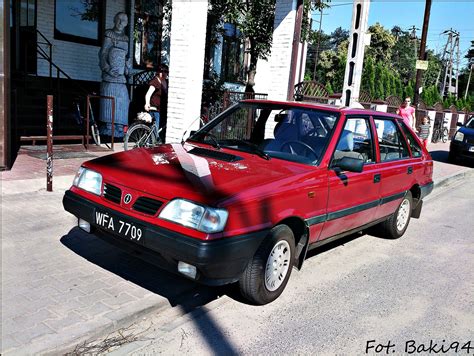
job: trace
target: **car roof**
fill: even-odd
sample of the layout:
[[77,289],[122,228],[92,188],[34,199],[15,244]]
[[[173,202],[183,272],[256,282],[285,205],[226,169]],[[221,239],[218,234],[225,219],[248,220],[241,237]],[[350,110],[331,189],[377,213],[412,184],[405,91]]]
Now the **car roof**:
[[353,108],[349,107],[332,105],[312,102],[298,101],[283,101],[269,100],[249,99],[240,101],[243,103],[253,104],[272,105],[280,105],[300,108],[317,109],[344,113],[346,115],[365,115],[382,116],[389,117],[401,120],[403,119],[400,116],[395,114],[378,111],[367,109]]

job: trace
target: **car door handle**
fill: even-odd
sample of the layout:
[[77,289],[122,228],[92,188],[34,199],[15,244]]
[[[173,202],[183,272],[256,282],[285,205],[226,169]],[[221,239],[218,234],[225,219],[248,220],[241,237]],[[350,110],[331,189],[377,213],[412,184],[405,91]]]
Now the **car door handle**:
[[381,180],[381,174],[379,173],[380,174],[375,174],[373,180],[374,183],[379,183]]
[[409,166],[407,170],[407,174],[409,175],[413,173],[413,167],[411,166]]

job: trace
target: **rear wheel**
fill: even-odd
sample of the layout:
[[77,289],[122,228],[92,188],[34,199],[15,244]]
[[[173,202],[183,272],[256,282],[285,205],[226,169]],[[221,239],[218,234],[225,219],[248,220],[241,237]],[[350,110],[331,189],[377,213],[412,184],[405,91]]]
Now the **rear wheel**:
[[401,237],[405,232],[409,224],[410,219],[412,211],[413,202],[412,195],[410,191],[408,191],[397,209],[387,220],[380,224],[384,235],[388,235],[389,238],[396,239]]
[[144,124],[140,123],[136,123],[131,125],[128,129],[124,139],[124,150],[127,150],[142,147],[146,147],[155,145],[159,143],[159,139],[156,135],[154,130],[153,130],[148,126]]
[[91,125],[91,133],[94,141],[97,146],[100,146],[101,144],[100,136],[99,131],[97,124],[95,124],[95,123]]
[[293,231],[286,225],[277,225],[271,231],[248,264],[239,282],[240,291],[244,297],[253,303],[260,305],[270,303],[280,296],[286,286],[292,271],[295,251],[295,245]]

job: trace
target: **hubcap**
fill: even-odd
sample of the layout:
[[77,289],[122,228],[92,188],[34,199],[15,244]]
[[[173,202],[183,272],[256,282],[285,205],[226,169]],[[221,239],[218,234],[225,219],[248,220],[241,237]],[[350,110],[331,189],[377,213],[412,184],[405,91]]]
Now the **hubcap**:
[[273,248],[267,260],[265,271],[265,287],[270,291],[274,291],[278,289],[282,284],[287,274],[288,273],[291,255],[290,251],[290,247],[287,241],[283,240],[277,243]]
[[410,204],[409,200],[405,198],[402,202],[399,208],[397,216],[397,229],[398,231],[402,231],[405,227],[408,221],[410,214]]

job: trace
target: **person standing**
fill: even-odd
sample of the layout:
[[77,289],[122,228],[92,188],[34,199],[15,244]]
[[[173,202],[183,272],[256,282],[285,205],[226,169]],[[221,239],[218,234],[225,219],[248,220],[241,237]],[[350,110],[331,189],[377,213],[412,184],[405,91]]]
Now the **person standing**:
[[430,135],[430,126],[429,121],[427,116],[426,116],[422,118],[422,123],[419,128],[419,134],[418,134],[425,148],[427,148],[429,133]]
[[[116,98],[115,99],[114,137],[123,137],[124,133],[124,126],[128,125],[129,96],[126,84],[127,80],[127,76],[132,65],[128,59],[129,38],[124,31],[128,23],[128,18],[126,13],[120,12],[114,16],[114,28],[106,30],[102,46],[99,52],[99,65],[102,72],[102,79],[100,91],[102,96],[108,96]],[[104,135],[111,136],[112,108],[112,101],[107,99],[101,99],[100,121],[106,124],[100,126],[100,133]]]
[[415,117],[415,108],[410,106],[411,102],[411,98],[407,97],[402,104],[401,104],[396,113],[402,117],[404,121],[410,128],[414,128],[415,122],[416,122]]
[[158,131],[159,130],[161,117],[160,113],[163,113],[166,102],[168,87],[166,79],[168,73],[168,69],[166,65],[161,65],[157,73],[149,83],[149,87],[145,96],[145,104],[144,108],[146,112],[151,112],[155,120],[155,125]]

